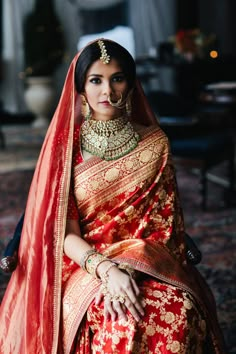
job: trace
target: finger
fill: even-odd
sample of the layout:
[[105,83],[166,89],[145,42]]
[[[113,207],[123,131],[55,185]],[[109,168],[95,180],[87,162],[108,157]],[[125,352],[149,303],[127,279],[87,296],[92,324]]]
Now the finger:
[[144,311],[142,302],[138,299],[137,299],[133,302],[132,303],[133,305],[140,315],[141,313],[142,317],[145,313]]
[[112,304],[109,298],[107,297],[105,297],[104,306],[104,315],[106,319],[109,319],[110,315],[113,322],[116,318],[116,313],[113,308]]
[[144,312],[141,306],[140,305],[139,309],[131,302],[129,298],[127,298],[125,304],[126,307],[137,322],[141,320],[140,314],[143,315],[144,315]]
[[144,314],[142,307],[143,307],[142,303],[139,301],[140,291],[137,285],[133,279],[131,279],[131,286],[128,286],[126,290],[126,297],[127,295],[129,299],[138,310],[141,314]]
[[127,302],[128,300],[128,304],[130,304],[131,303],[136,310],[137,310],[139,314],[143,316],[144,315],[144,311],[143,307],[144,307],[141,301],[136,297],[128,297]]
[[132,302],[135,302],[136,298],[140,295],[140,291],[139,288],[136,283],[134,279],[130,278],[128,284],[124,287],[123,291],[124,290],[126,294],[130,298]]
[[119,301],[115,300],[114,302],[113,300],[113,307],[114,309],[117,313],[119,318],[124,320],[127,321],[127,318],[124,307],[122,305]]
[[95,298],[95,304],[98,305],[100,304],[104,296],[101,288],[96,295]]
[[132,286],[135,292],[136,296],[139,296],[140,294],[140,290],[137,284],[136,285],[136,281],[132,278],[131,279]]

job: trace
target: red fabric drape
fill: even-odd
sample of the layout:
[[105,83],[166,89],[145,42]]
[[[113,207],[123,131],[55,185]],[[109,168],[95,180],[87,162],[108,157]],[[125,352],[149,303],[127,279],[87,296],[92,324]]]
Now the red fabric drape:
[[[71,168],[74,124],[79,121],[80,102],[75,90],[74,79],[75,66],[79,54],[77,54],[70,65],[59,103],[50,125],[43,144],[33,178],[29,193],[26,210],[19,252],[19,263],[11,278],[0,308],[0,353],[15,354],[55,354],[61,351],[59,332],[61,309],[61,287],[62,277],[63,247],[69,189],[71,176]],[[133,95],[134,109],[132,119],[141,123],[148,125],[156,123],[155,117],[151,110],[138,82]]]
[[[57,353],[60,317],[61,285],[61,273],[64,235],[70,179],[74,122],[79,120],[80,102],[77,96],[74,83],[74,76],[76,61],[79,56],[79,52],[74,58],[69,68],[59,103],[47,132],[35,170],[28,197],[19,252],[19,264],[12,275],[0,308],[0,352],[10,354]],[[145,124],[153,123],[156,119],[152,113],[141,100],[136,100],[137,91],[134,96],[140,116],[145,120]]]

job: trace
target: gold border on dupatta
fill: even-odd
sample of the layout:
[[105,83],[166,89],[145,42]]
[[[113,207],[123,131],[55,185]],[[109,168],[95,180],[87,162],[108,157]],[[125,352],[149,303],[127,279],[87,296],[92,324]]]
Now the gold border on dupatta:
[[[61,294],[62,272],[62,262],[64,242],[64,236],[66,224],[66,220],[70,183],[72,160],[73,141],[74,123],[74,117],[71,118],[69,128],[67,149],[65,155],[65,161],[61,178],[59,190],[59,194],[58,211],[54,231],[55,255],[54,253],[55,264],[55,268],[54,283],[53,287],[54,291],[53,296],[53,333],[52,350],[52,354],[57,354],[59,334],[60,321],[61,303]],[[75,96],[73,91],[72,102],[74,102]]]
[[63,301],[63,329],[62,336],[63,354],[69,354],[80,325],[88,308],[96,294],[98,290],[101,283],[98,279],[93,278],[90,274],[86,274],[83,270],[79,269],[73,273],[68,282],[64,292]]

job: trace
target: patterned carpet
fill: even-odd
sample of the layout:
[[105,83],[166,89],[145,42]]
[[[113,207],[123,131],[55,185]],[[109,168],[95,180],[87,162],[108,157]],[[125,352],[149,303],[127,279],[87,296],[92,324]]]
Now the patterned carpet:
[[210,286],[215,296],[219,321],[225,337],[229,353],[236,354],[236,340],[235,336],[236,330],[236,208],[225,208],[223,201],[223,189],[212,184],[209,184],[208,211],[204,212],[199,208],[200,198],[197,188],[199,180],[196,176],[185,171],[179,171],[177,177],[182,204],[184,212],[186,230],[192,237],[202,252],[203,257],[201,263],[197,266],[200,271]]
[[[236,329],[236,208],[225,208],[223,201],[223,189],[209,182],[208,203],[208,210],[204,213],[200,208],[200,195],[198,189],[199,179],[197,175],[179,168],[177,172],[177,178],[181,200],[184,212],[186,229],[203,253],[203,259],[198,267],[210,286],[215,296],[220,325],[223,330],[229,353],[236,353],[236,341],[235,337]],[[45,132],[41,130],[34,130],[28,126],[22,127],[4,127],[6,135],[7,146],[5,151],[0,151],[0,253],[2,253],[25,206],[26,200],[36,161]],[[0,272],[0,300],[4,293],[9,277]]]

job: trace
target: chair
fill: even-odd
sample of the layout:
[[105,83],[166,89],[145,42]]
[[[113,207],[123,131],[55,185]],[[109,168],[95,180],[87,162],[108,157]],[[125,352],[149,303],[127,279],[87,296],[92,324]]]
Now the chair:
[[[162,128],[166,133],[169,138],[172,152],[176,165],[181,165],[191,169],[195,168],[199,171],[200,177],[200,191],[202,196],[201,205],[202,210],[207,210],[207,191],[208,173],[214,167],[225,161],[227,162],[227,168],[228,180],[225,184],[229,192],[226,199],[227,205],[230,205],[230,197],[234,190],[234,168],[235,155],[234,157],[235,145],[233,139],[228,133],[223,131],[214,133],[205,132],[202,126],[198,124],[198,119],[195,111],[196,107],[191,103],[186,102],[176,95],[171,93],[158,91],[148,92],[147,96],[154,111],[159,118],[160,124]],[[216,178],[214,182],[219,183]]]
[[[16,269],[18,261],[18,251],[20,243],[21,234],[23,226],[24,220],[25,212],[23,212],[18,222],[12,237],[8,243],[3,255],[0,259],[0,269],[7,273],[12,273]],[[193,240],[188,233],[185,233],[186,251],[186,259],[189,264],[196,265],[200,263],[202,258],[202,254]]]

